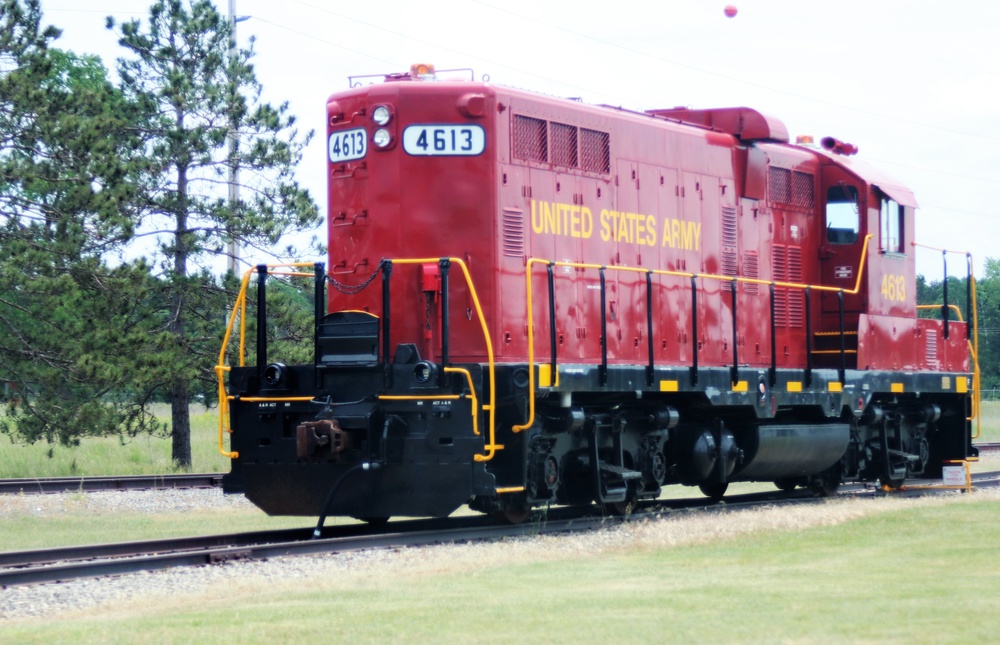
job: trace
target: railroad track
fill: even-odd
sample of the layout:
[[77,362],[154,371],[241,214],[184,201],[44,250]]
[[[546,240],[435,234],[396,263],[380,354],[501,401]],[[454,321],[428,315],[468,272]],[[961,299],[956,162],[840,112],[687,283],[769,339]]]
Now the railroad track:
[[986,442],[982,443],[974,443],[973,445],[979,449],[981,453],[986,452],[996,452],[1000,451],[1000,443],[994,442]]
[[[263,532],[181,538],[0,553],[0,587],[57,582],[80,578],[104,576],[235,561],[353,551],[358,550],[497,539],[506,537],[592,530],[636,519],[661,517],[672,513],[691,512],[726,513],[766,504],[785,503],[811,504],[824,502],[805,488],[788,492],[775,491],[727,497],[724,504],[713,504],[703,498],[661,501],[628,517],[595,515],[594,508],[559,508],[537,513],[527,522],[514,526],[493,524],[484,516],[391,522],[385,530],[362,524],[324,528],[319,539],[311,539],[313,529],[307,528]],[[1000,486],[1000,472],[977,473],[973,479],[977,486]],[[844,487],[849,495],[886,494],[872,487]],[[934,488],[912,489],[891,494],[919,495],[934,494]]]
[[[201,473],[193,474],[119,476],[32,478],[0,479],[0,494],[25,494],[102,491],[107,490],[149,490],[179,488],[213,488],[221,486],[223,473]],[[986,442],[973,444],[982,452],[1000,452],[1000,442]]]
[[221,486],[222,473],[149,475],[35,478],[0,479],[0,494],[28,494],[105,491],[110,490],[169,489],[174,488],[213,488]]

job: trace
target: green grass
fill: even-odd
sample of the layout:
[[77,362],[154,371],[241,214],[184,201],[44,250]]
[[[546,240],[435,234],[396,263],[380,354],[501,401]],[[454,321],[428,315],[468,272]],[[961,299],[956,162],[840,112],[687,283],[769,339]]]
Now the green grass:
[[[973,440],[976,442],[991,442],[993,443],[1000,442],[1000,401],[982,401],[979,420],[980,428],[980,437]],[[976,430],[975,420],[973,423],[973,434]]]
[[[35,504],[44,503],[38,496],[25,496],[14,504],[7,503],[3,518],[0,545],[0,551],[10,551],[89,544],[233,533],[313,526],[316,518],[294,517],[270,517],[255,508],[186,509],[182,511],[153,513],[116,511],[95,509],[87,505],[84,494],[69,497],[57,511],[31,512]],[[325,523],[329,526],[354,521],[343,518],[331,518]]]
[[[30,445],[12,443],[10,436],[0,435],[0,478],[154,474],[170,473],[176,471],[171,458],[171,441],[169,437],[138,436],[124,442],[118,438],[83,438],[79,447],[69,447],[38,442]],[[192,460],[194,472],[221,472],[229,470],[229,461],[217,451],[218,421],[217,410],[206,410],[203,406],[191,405]],[[155,409],[159,417],[169,422],[169,407],[162,404]]]
[[385,567],[292,581],[252,579],[221,582],[211,590],[163,599],[122,599],[111,606],[0,625],[0,640],[23,643],[130,643],[140,639],[149,642],[231,643],[235,635],[243,642],[279,643],[317,640],[359,643],[636,643],[659,642],[742,643],[808,642],[813,643],[962,643],[995,641],[1000,611],[1000,562],[987,553],[1000,527],[1000,504],[995,498],[942,505],[916,505],[848,521],[839,525],[792,530],[765,529],[749,533],[722,533],[706,542],[672,547],[626,546],[527,561],[515,555],[524,543],[510,545],[510,557],[435,567]]

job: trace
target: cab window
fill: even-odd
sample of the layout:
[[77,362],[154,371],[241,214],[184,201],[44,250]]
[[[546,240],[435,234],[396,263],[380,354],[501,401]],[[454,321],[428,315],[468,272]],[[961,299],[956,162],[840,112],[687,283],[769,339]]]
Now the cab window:
[[903,236],[904,210],[902,206],[884,194],[880,198],[880,250],[885,253],[904,253]]
[[827,191],[826,208],[826,219],[827,241],[832,244],[852,244],[858,241],[860,220],[857,193],[857,189],[853,186],[845,185],[831,186]]

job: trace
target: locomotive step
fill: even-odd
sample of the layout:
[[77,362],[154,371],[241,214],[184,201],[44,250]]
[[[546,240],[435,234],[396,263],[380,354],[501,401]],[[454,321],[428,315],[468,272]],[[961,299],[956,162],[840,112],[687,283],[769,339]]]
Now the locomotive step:
[[607,462],[601,462],[599,467],[602,474],[605,475],[613,475],[624,481],[639,479],[643,476],[641,472],[629,469],[624,467],[606,463]]

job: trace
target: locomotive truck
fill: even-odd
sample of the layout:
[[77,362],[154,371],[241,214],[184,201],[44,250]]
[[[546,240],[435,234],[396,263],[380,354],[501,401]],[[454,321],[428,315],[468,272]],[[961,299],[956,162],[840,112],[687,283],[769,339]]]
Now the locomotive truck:
[[[668,485],[698,486],[708,497],[721,498],[732,481],[769,481],[786,490],[801,486],[828,494],[848,480],[899,488],[908,477],[940,477],[944,463],[976,456],[971,441],[977,398],[971,259],[965,313],[948,301],[919,317],[915,298],[915,197],[908,187],[855,158],[856,147],[827,136],[819,146],[791,144],[783,122],[749,108],[693,109],[681,107],[640,112],[556,98],[475,80],[469,71],[450,81],[426,65],[333,95],[327,101],[329,263],[290,267],[258,266],[247,274],[229,329],[245,315],[250,281],[257,285],[256,364],[228,367],[220,354],[220,450],[232,459],[223,489],[244,495],[270,515],[350,516],[378,522],[393,516],[446,516],[463,505],[516,522],[542,504],[599,504],[618,513],[660,496]],[[282,272],[315,276],[315,323],[313,362],[292,366],[267,353],[267,282]]]

